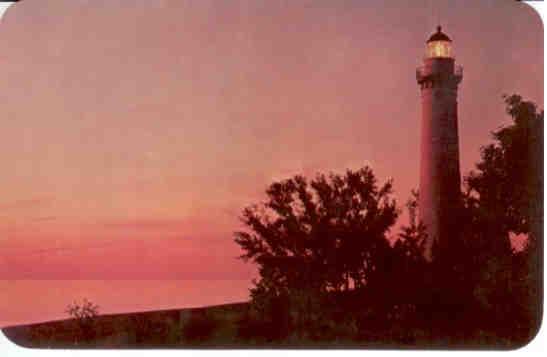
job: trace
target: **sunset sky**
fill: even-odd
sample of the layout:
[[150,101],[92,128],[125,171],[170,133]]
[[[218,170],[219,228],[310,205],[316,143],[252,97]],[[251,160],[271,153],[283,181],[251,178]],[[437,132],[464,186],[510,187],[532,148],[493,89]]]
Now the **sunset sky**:
[[[437,17],[454,42],[456,62],[464,67],[464,78],[459,91],[459,125],[462,174],[468,172],[479,157],[479,147],[489,141],[489,132],[508,122],[501,95],[517,93],[543,106],[543,30],[539,16],[526,5],[510,0],[424,1],[326,0],[302,1],[58,0],[25,0],[9,8],[0,25],[0,159],[3,164],[0,203],[0,284],[8,288],[17,280],[94,279],[240,281],[238,293],[226,292],[226,302],[248,288],[255,269],[234,258],[240,254],[232,235],[242,208],[263,198],[264,188],[274,180],[300,174],[345,170],[370,165],[382,182],[393,177],[396,197],[402,206],[418,183],[419,161],[420,96],[414,73],[425,52],[425,42],[437,24]],[[0,312],[8,303],[4,295]]]

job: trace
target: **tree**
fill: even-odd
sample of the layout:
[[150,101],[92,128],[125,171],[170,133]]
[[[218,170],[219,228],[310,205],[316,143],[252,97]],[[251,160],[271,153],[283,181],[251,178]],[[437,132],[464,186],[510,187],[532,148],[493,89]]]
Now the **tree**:
[[[289,324],[303,326],[316,323],[319,318],[311,307],[318,304],[317,300],[327,293],[346,292],[382,284],[387,262],[391,249],[385,235],[398,216],[396,202],[391,197],[393,184],[389,181],[379,187],[372,171],[368,166],[356,171],[349,170],[343,175],[318,175],[310,181],[300,175],[271,184],[266,192],[267,201],[243,209],[242,221],[247,229],[235,233],[235,240],[244,252],[242,259],[255,262],[259,267],[260,279],[250,291],[258,310],[263,309],[263,315],[278,319],[280,325]],[[273,310],[283,310],[283,306],[293,309],[290,317],[283,318],[279,311],[273,316]]]
[[256,262],[261,269],[261,276],[269,278],[280,286],[291,287],[309,285],[322,291],[348,289],[352,286],[358,288],[374,281],[381,259],[382,251],[389,247],[385,234],[394,223],[398,215],[395,201],[391,199],[392,187],[391,180],[379,188],[371,169],[366,167],[357,171],[348,170],[344,176],[332,174],[328,176],[319,175],[309,183],[304,177],[300,176],[274,183],[267,189],[268,200],[263,204],[249,207],[244,210],[242,220],[249,230],[237,232],[235,240],[245,252],[240,258]]
[[[469,265],[473,269],[475,278],[475,289],[479,292],[477,296],[485,305],[490,316],[501,316],[505,319],[511,315],[516,325],[529,325],[515,330],[526,330],[523,335],[529,335],[539,326],[540,310],[541,270],[540,257],[541,247],[543,204],[543,114],[533,102],[523,100],[519,95],[503,96],[506,107],[506,111],[512,120],[511,124],[502,127],[492,133],[493,142],[481,148],[481,159],[474,170],[465,179],[464,200],[468,225],[467,236],[469,256],[473,258]],[[523,234],[527,236],[526,246],[522,252],[511,249],[510,234]],[[493,321],[493,326],[499,322]]]
[[85,298],[81,304],[74,302],[68,305],[65,311],[76,321],[78,329],[77,334],[79,336],[78,340],[88,341],[93,338],[93,330],[95,318],[98,316],[99,310],[99,306],[94,304],[86,299]]
[[407,201],[406,205],[409,217],[409,225],[403,225],[397,239],[394,244],[392,257],[393,263],[393,277],[391,280],[396,282],[397,295],[400,299],[399,303],[417,303],[419,298],[418,296],[425,288],[427,273],[430,267],[424,257],[424,248],[427,234],[425,225],[417,219],[417,214],[419,198],[418,191],[414,190],[411,193],[411,198]]
[[409,217],[409,224],[401,227],[401,231],[393,247],[402,255],[406,257],[411,261],[422,264],[424,261],[424,247],[427,234],[425,225],[417,219],[417,215],[419,198],[419,194],[417,190],[411,190],[411,198],[407,201],[406,205]]
[[511,116],[513,123],[491,133],[495,142],[481,147],[481,160],[465,179],[467,191],[467,204],[474,209],[480,224],[490,230],[495,230],[503,241],[502,245],[506,250],[509,245],[509,233],[522,234],[529,234],[529,244],[536,245],[538,237],[534,229],[538,225],[542,212],[542,196],[543,176],[542,172],[543,134],[543,111],[539,112],[536,105],[532,102],[523,100],[519,95],[503,96],[506,106],[506,112]]

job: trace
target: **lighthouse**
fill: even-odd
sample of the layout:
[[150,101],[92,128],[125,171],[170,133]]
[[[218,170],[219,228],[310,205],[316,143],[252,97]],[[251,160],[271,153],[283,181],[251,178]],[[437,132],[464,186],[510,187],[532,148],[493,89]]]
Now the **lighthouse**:
[[426,41],[426,53],[422,66],[417,69],[416,76],[421,94],[421,105],[422,109],[421,128],[419,203],[419,219],[425,225],[427,236],[424,249],[424,257],[431,262],[435,255],[454,234],[458,230],[457,223],[457,214],[460,201],[460,181],[457,102],[458,86],[463,77],[462,67],[455,64],[451,39],[445,34],[439,25],[436,32]]

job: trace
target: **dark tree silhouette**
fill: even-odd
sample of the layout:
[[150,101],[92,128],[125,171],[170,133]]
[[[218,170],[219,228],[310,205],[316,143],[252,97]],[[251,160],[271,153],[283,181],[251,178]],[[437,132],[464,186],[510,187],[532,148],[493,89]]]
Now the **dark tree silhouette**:
[[65,311],[76,321],[78,329],[76,339],[77,337],[76,343],[78,343],[78,340],[85,341],[91,341],[94,337],[94,325],[95,319],[99,313],[99,306],[93,303],[86,299],[84,299],[81,304],[76,302],[68,305]]
[[357,171],[348,170],[345,175],[319,175],[309,183],[304,177],[298,176],[270,185],[267,191],[268,200],[263,204],[249,207],[244,210],[242,220],[249,230],[237,232],[235,240],[244,250],[243,259],[257,262],[261,269],[261,277],[278,286],[287,288],[307,286],[322,290],[348,290],[352,287],[360,287],[373,282],[382,262],[382,256],[389,247],[385,234],[394,223],[398,215],[395,201],[391,198],[392,188],[391,180],[379,188],[371,168],[366,167]]
[[411,197],[406,203],[409,219],[409,225],[402,225],[398,238],[394,243],[391,258],[393,262],[392,275],[390,282],[396,290],[395,296],[398,296],[398,303],[403,304],[416,304],[420,302],[421,294],[425,288],[427,273],[430,267],[424,257],[424,246],[427,235],[425,225],[417,219],[418,201],[418,191],[414,190],[411,193]]
[[[482,301],[482,310],[489,316],[512,317],[515,325],[507,334],[530,338],[540,325],[541,277],[541,265],[543,210],[543,111],[539,111],[534,103],[523,100],[520,95],[503,96],[506,106],[506,111],[512,120],[511,124],[502,127],[492,133],[494,142],[481,148],[481,160],[465,179],[464,201],[468,226],[465,235],[470,259],[469,267],[475,271],[469,275],[474,277],[475,296],[478,301]],[[524,234],[527,238],[523,252],[511,249],[510,234]],[[484,318],[493,325],[503,325],[501,321],[490,318]]]
[[66,311],[72,318],[82,321],[87,321],[91,320],[97,316],[99,310],[99,306],[94,304],[86,299],[85,298],[81,304],[74,302],[68,305]]
[[[243,250],[242,259],[255,262],[259,267],[260,279],[252,290],[251,295],[257,309],[271,324],[287,327],[290,323],[295,331],[300,331],[299,326],[322,325],[321,314],[314,310],[312,306],[319,306],[321,298],[327,293],[357,290],[375,285],[382,286],[391,249],[385,234],[395,222],[398,215],[395,201],[391,198],[392,190],[391,180],[379,187],[371,169],[366,167],[356,171],[347,170],[345,175],[318,175],[309,182],[306,178],[299,176],[271,184],[267,190],[267,202],[246,208],[241,219],[248,230],[235,233],[235,240]],[[284,316],[281,311],[293,310],[291,318]]]
[[502,127],[492,133],[494,143],[481,147],[481,161],[476,164],[476,170],[471,172],[466,178],[468,204],[475,209],[481,224],[489,229],[495,229],[499,232],[502,248],[507,250],[509,246],[509,233],[524,234],[530,234],[529,244],[536,245],[537,238],[533,231],[533,227],[541,213],[542,201],[542,180],[543,111],[539,112],[535,104],[528,101],[523,101],[519,95],[504,96],[507,113],[511,116],[513,124]]

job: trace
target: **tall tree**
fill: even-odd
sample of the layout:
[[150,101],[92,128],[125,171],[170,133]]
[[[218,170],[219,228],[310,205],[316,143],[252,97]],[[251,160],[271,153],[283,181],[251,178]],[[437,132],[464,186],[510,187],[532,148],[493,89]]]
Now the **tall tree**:
[[481,160],[476,165],[476,170],[472,171],[465,179],[467,187],[468,204],[475,209],[483,226],[498,231],[505,247],[509,247],[509,233],[529,235],[529,244],[535,245],[538,237],[534,229],[540,221],[542,213],[543,167],[543,111],[539,111],[535,103],[528,101],[524,101],[520,95],[504,96],[507,113],[512,117],[512,124],[500,128],[492,133],[494,142],[481,148]]
[[299,306],[303,309],[293,321],[293,325],[304,323],[311,317],[310,307],[317,303],[317,299],[329,292],[349,291],[380,283],[386,271],[386,263],[391,248],[385,234],[396,221],[398,214],[395,201],[392,197],[392,181],[379,186],[371,168],[365,167],[356,171],[349,170],[343,175],[334,174],[326,175],[320,174],[310,181],[300,175],[295,177],[271,184],[266,192],[267,200],[261,204],[251,206],[243,210],[242,221],[247,229],[236,233],[235,240],[244,252],[242,259],[255,262],[259,267],[260,279],[251,291],[253,301],[263,309],[270,300],[269,315],[280,316],[272,311],[287,305],[289,309]]
[[379,188],[372,170],[368,167],[355,171],[348,170],[344,175],[319,175],[309,183],[302,175],[271,184],[266,192],[268,198],[265,203],[244,209],[242,220],[248,230],[235,233],[235,240],[244,250],[243,259],[255,261],[261,269],[262,278],[267,278],[287,287],[307,285],[323,291],[348,289],[352,287],[361,287],[374,280],[374,276],[382,262],[383,251],[390,247],[385,234],[394,223],[398,215],[395,201],[391,198],[392,184],[390,180]]
[[[519,95],[504,96],[507,114],[512,118],[512,123],[502,127],[492,133],[494,142],[481,148],[481,159],[474,170],[465,178],[466,190],[464,196],[469,222],[468,245],[472,253],[477,278],[476,285],[480,292],[479,298],[484,298],[485,305],[490,306],[490,311],[497,310],[492,316],[520,315],[515,324],[528,325],[526,334],[539,326],[541,288],[541,269],[543,198],[543,114],[533,102],[523,100]],[[525,235],[527,239],[523,252],[512,251],[510,241],[510,235]]]

